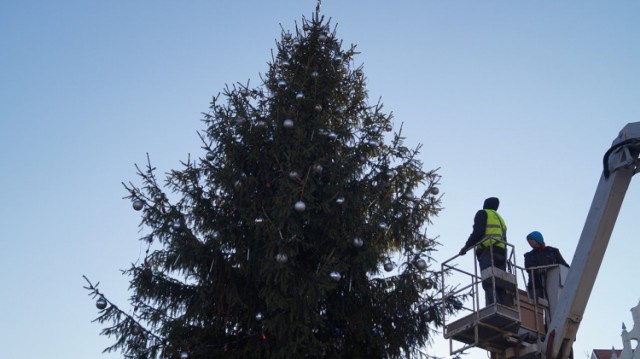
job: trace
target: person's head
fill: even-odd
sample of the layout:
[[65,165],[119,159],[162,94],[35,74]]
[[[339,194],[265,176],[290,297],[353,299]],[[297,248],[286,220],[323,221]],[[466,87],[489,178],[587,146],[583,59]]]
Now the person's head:
[[499,205],[499,199],[495,197],[490,197],[486,199],[485,199],[483,207],[483,209],[497,210]]
[[540,232],[536,231],[532,231],[534,232],[529,233],[526,238],[531,247],[534,248],[542,247],[545,245],[543,236]]

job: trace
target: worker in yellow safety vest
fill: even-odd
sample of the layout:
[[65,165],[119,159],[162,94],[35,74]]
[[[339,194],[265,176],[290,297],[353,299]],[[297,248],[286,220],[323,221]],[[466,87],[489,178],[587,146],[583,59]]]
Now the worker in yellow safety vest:
[[[460,250],[459,255],[465,255],[468,250],[475,247],[476,255],[480,271],[492,266],[506,271],[506,247],[505,243],[507,239],[506,233],[507,229],[506,225],[504,221],[497,211],[499,204],[499,199],[495,197],[490,197],[484,200],[483,210],[478,210],[474,218],[473,230],[462,249]],[[494,294],[494,286],[492,280],[487,280],[482,283],[485,293],[486,305],[496,303],[504,305],[510,305],[510,299],[504,289],[496,285]]]

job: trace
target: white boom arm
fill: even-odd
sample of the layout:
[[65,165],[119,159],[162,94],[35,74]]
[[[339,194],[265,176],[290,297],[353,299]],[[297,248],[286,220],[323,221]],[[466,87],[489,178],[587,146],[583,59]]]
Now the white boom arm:
[[639,171],[640,135],[640,122],[627,124],[613,142],[611,149],[605,154],[604,163],[604,169],[597,188],[566,279],[565,284],[550,323],[545,341],[547,345],[545,355],[546,359],[563,359],[568,358],[601,264],[627,189],[633,175]]

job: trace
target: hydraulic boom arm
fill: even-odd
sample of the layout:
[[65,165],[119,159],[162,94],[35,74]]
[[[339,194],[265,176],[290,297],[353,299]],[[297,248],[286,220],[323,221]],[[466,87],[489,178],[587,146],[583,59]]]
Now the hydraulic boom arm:
[[613,142],[611,149],[607,151],[604,157],[604,169],[597,188],[566,279],[565,285],[549,326],[545,343],[547,343],[545,358],[550,359],[563,359],[568,358],[601,264],[627,189],[633,175],[640,170],[639,164],[640,142],[640,122],[627,124]]

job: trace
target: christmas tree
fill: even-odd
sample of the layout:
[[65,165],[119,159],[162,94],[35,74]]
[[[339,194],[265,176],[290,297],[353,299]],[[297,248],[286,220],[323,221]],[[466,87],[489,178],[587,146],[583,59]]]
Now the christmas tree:
[[106,325],[101,333],[116,339],[105,351],[119,351],[127,358],[389,358],[412,357],[429,344],[446,311],[455,311],[455,302],[442,303],[441,279],[432,257],[438,240],[427,237],[426,228],[441,209],[436,170],[424,171],[418,156],[420,146],[411,150],[404,145],[401,128],[394,129],[391,115],[383,112],[381,103],[369,104],[362,66],[355,66],[356,46],[343,49],[330,22],[316,10],[310,19],[304,18],[292,32],[283,30],[267,72],[258,88],[240,84],[227,87],[222,94],[214,97],[203,119],[206,128],[199,134],[203,150],[201,158],[187,160],[160,180],[150,162],[138,169],[141,185],[124,184],[134,209],[141,212],[141,226],[148,233],[139,238],[147,244],[146,259],[123,272],[130,276],[130,310],[113,303],[87,278],[87,287],[101,313],[95,320]]

